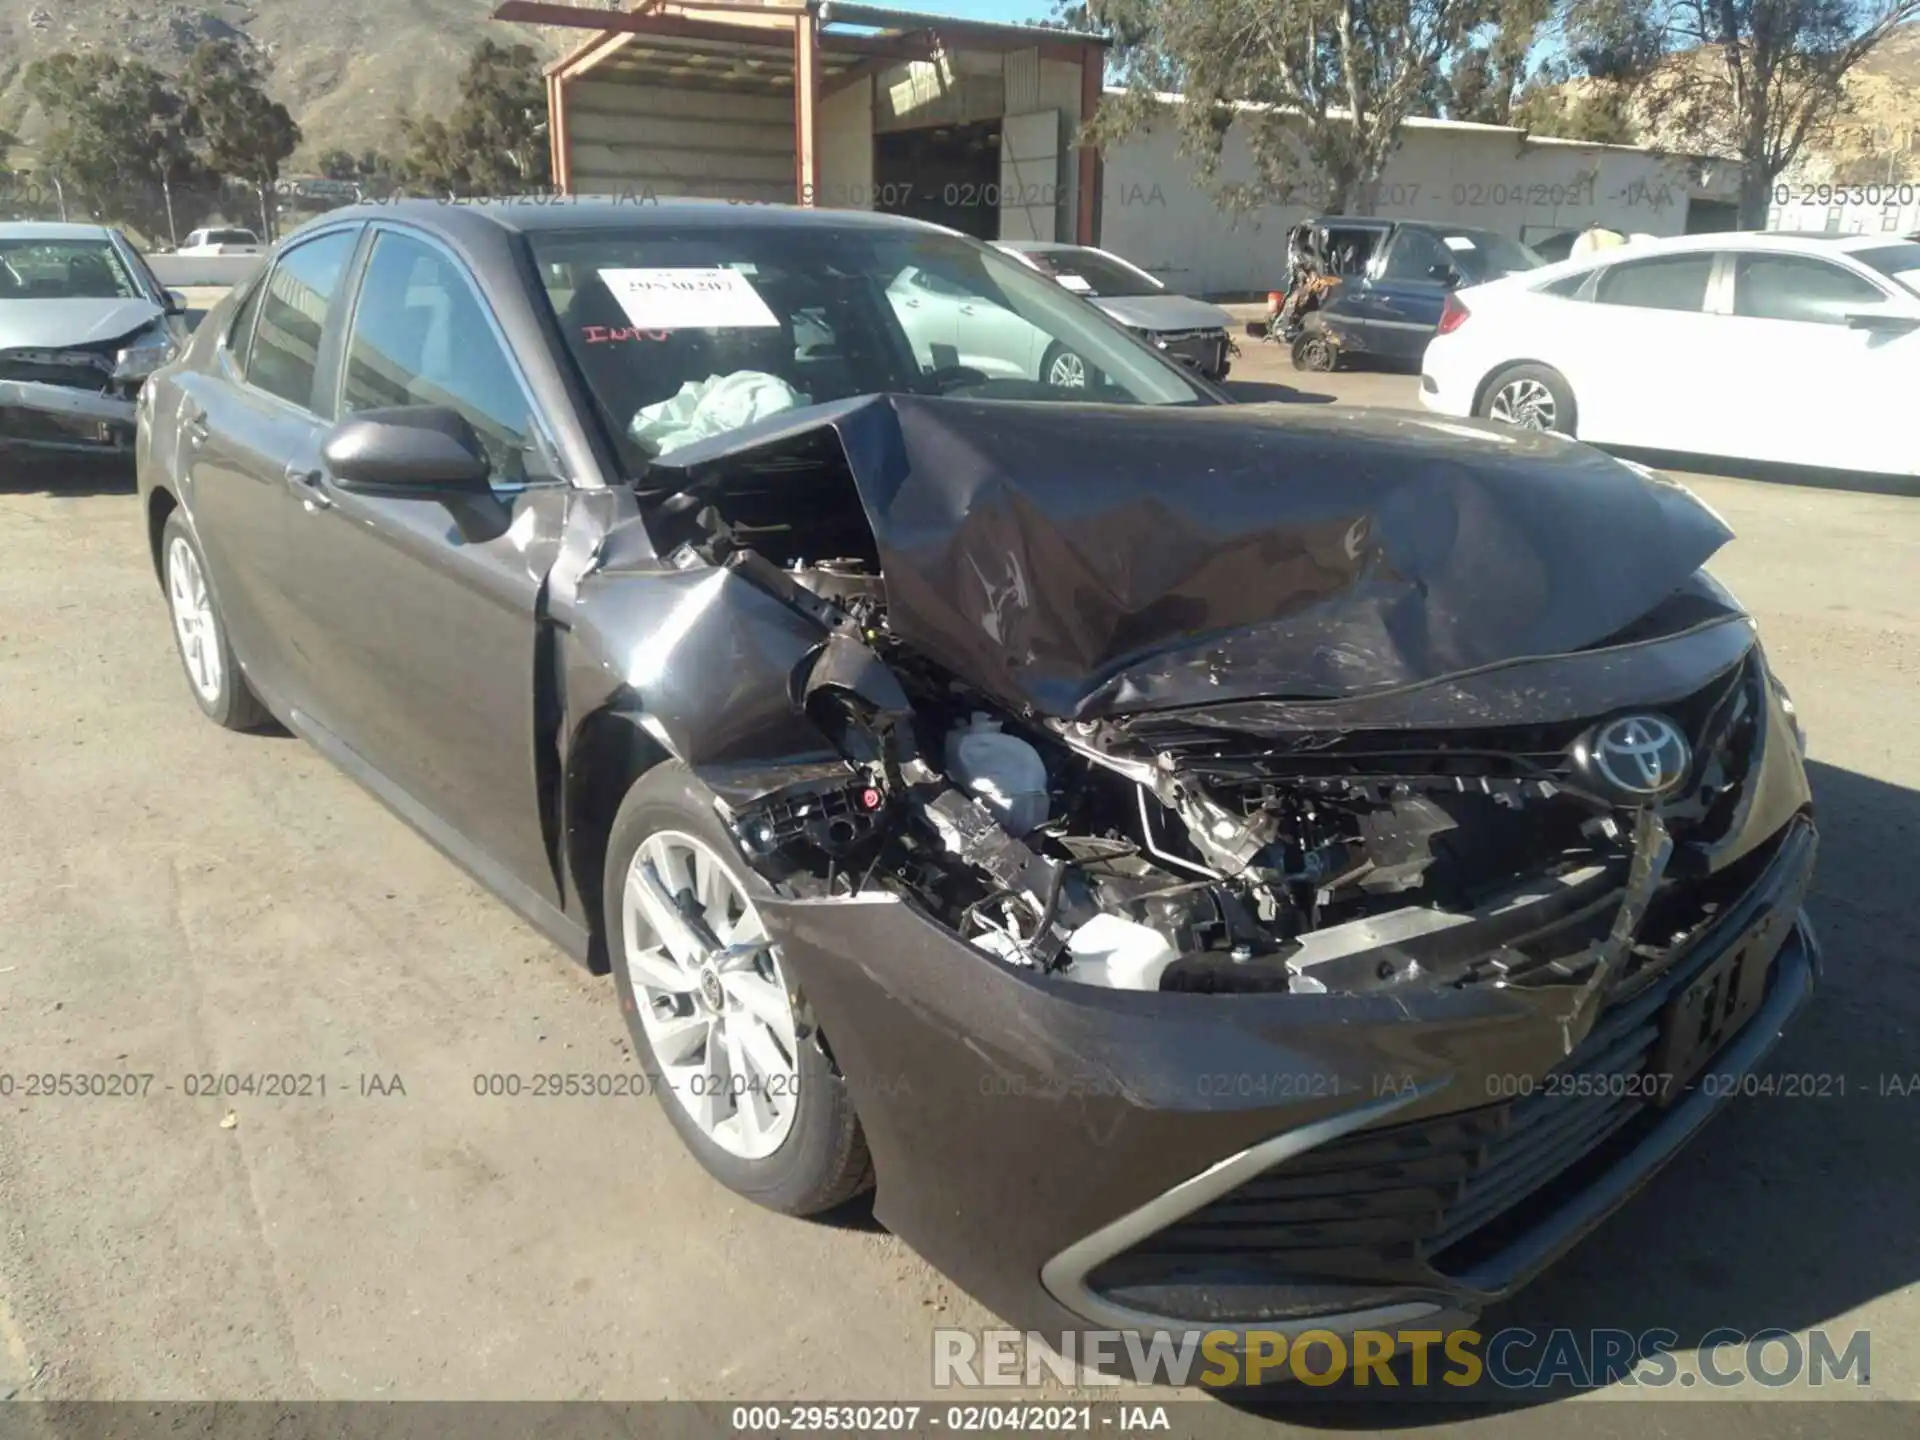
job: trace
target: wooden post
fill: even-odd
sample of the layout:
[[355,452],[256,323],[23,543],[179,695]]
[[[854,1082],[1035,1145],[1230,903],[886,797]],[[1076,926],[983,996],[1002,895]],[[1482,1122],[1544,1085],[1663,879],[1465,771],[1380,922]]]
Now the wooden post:
[[[1082,246],[1097,246],[1099,235],[1099,210],[1101,195],[1101,154],[1098,147],[1082,142],[1078,154],[1078,192],[1075,221],[1075,241]],[[1098,45],[1086,45],[1082,52],[1082,73],[1080,127],[1084,126],[1093,119],[1101,100],[1104,82],[1105,48]]]
[[796,202],[804,207],[818,204],[817,110],[818,104],[818,21],[809,10],[794,16],[794,68],[796,183]]
[[564,76],[549,74],[547,80],[549,123],[550,165],[552,185],[555,191],[562,194],[570,194],[570,175],[571,161],[567,119],[567,81]]

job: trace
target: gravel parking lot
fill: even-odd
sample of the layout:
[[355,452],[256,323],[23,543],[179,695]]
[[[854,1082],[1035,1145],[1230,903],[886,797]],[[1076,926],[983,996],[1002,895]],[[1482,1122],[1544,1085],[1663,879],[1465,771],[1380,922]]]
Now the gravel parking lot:
[[[300,741],[232,735],[205,723],[184,690],[127,475],[6,472],[0,491],[0,1073],[154,1076],[144,1095],[0,1099],[0,1398],[926,1398],[933,1327],[996,1323],[858,1211],[834,1225],[784,1221],[727,1195],[687,1158],[654,1100],[484,1098],[475,1077],[614,1071],[630,1063],[610,984],[579,971]],[[1810,730],[1824,847],[1813,910],[1829,955],[1825,988],[1769,1065],[1775,1075],[1829,1077],[1808,1094],[1743,1098],[1649,1189],[1505,1313],[1486,1324],[1673,1329],[1684,1351],[1714,1329],[1873,1332],[1872,1397],[1920,1401],[1920,1242],[1912,1222],[1920,1180],[1920,926],[1905,903],[1920,832],[1920,499],[1797,480],[1685,474],[1740,535],[1715,568],[1754,612]],[[1414,405],[1408,375],[1296,375],[1276,347],[1248,347],[1234,382],[1246,399]],[[1719,1406],[1661,1420],[1676,1435],[1758,1434],[1752,1419]],[[1491,1434],[1579,1430],[1559,1404],[1494,1417]],[[293,1096],[216,1095],[223,1074],[290,1076]],[[1234,1432],[1261,1433],[1308,1417],[1234,1415]]]

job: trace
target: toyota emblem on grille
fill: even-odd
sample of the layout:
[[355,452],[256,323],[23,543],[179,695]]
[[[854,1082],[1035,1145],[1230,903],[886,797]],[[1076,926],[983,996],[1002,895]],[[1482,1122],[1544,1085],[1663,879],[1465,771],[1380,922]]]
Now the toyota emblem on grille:
[[1659,715],[1641,714],[1618,718],[1601,726],[1576,747],[1575,758],[1581,769],[1613,798],[1635,805],[1660,798],[1676,791],[1687,776],[1691,749],[1685,736],[1673,722]]

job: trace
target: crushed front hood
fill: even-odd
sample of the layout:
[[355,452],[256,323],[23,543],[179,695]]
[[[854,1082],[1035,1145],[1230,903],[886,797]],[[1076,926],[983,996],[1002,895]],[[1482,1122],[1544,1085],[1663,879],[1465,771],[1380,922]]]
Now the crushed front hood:
[[1216,306],[1184,296],[1168,294],[1131,297],[1090,297],[1099,308],[1121,323],[1135,328],[1159,333],[1190,330],[1229,329],[1233,325],[1232,315]]
[[161,307],[149,300],[122,298],[81,299],[13,298],[0,301],[0,350],[24,348],[55,350],[109,342],[130,336],[162,319]]
[[965,401],[889,396],[800,411],[676,455],[684,468],[827,427],[840,436],[879,548],[893,635],[1018,711],[1077,719],[1260,698],[1335,700],[1374,694],[1529,657],[1562,655],[1606,642],[1676,592],[1731,534],[1683,488],[1647,478],[1596,450],[1555,437],[1390,412],[1272,405],[1181,408]]

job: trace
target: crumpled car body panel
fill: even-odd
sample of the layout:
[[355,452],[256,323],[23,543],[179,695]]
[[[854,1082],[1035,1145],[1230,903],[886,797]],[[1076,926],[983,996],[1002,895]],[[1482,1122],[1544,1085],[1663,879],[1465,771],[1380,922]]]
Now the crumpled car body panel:
[[1152,412],[1144,407],[1013,404],[883,397],[796,414],[672,457],[689,468],[825,425],[839,433],[879,548],[893,634],[1019,711],[1079,718],[1254,698],[1337,699],[1384,691],[1527,657],[1560,656],[1602,644],[1674,592],[1731,536],[1684,488],[1646,479],[1600,452],[1561,439],[1395,415],[1246,405]]

